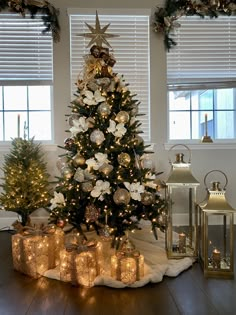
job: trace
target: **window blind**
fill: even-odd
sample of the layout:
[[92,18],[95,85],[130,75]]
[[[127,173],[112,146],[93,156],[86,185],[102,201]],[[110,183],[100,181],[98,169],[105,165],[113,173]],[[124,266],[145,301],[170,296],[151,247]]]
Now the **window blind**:
[[[119,37],[109,38],[108,41],[113,48],[109,50],[115,55],[116,63],[113,69],[114,72],[124,76],[125,81],[129,84],[129,88],[131,92],[140,103],[139,108],[139,113],[145,115],[137,117],[142,124],[140,129],[144,132],[141,135],[145,141],[150,141],[150,117],[149,68],[149,15],[133,15],[101,14],[98,11],[101,28],[110,23],[110,25],[106,32],[112,34],[119,35]],[[75,91],[75,86],[78,76],[83,70],[84,61],[83,56],[89,53],[88,43],[89,39],[77,35],[90,32],[85,22],[95,27],[95,9],[93,14],[76,14],[70,13],[70,38],[71,60],[71,87],[72,95]]]
[[177,41],[177,46],[170,50],[167,54],[167,79],[169,90],[181,90],[199,89],[207,87],[209,88],[236,87],[236,16],[220,16],[217,18],[201,18],[197,16],[184,16],[177,21],[182,25],[177,30],[173,38]]
[[37,15],[33,20],[28,14],[24,18],[18,14],[0,14],[0,85],[48,85],[52,84],[53,76],[53,48],[52,37],[50,33],[42,34],[42,31],[45,27],[41,19],[42,16]]

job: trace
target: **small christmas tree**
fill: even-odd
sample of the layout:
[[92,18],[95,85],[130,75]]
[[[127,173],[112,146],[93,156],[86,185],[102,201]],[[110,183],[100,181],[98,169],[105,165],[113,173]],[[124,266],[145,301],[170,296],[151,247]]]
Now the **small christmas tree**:
[[49,178],[47,171],[46,163],[44,162],[43,155],[40,144],[36,144],[33,139],[27,140],[20,138],[15,138],[12,142],[12,147],[9,154],[4,157],[4,163],[2,168],[4,175],[3,182],[0,186],[3,190],[0,196],[0,202],[2,209],[18,213],[21,217],[22,226],[26,224],[29,218],[29,215],[35,210],[39,208],[46,208],[49,204],[50,199]]
[[92,46],[89,54],[84,57],[85,63],[83,77],[78,79],[76,98],[70,103],[71,113],[68,120],[70,136],[64,142],[64,146],[60,146],[67,151],[59,157],[58,166],[61,172],[53,199],[51,201],[51,222],[57,223],[60,219],[66,221],[82,233],[82,225],[93,226],[98,232],[108,226],[112,229],[115,236],[119,237],[123,235],[125,231],[137,228],[140,219],[151,220],[153,231],[156,236],[156,226],[164,230],[164,223],[163,216],[165,204],[157,190],[157,173],[151,168],[143,167],[142,160],[146,153],[153,153],[148,151],[141,136],[141,123],[137,120],[139,103],[131,93],[123,77],[113,72],[112,68],[116,62],[114,56],[110,53],[108,48],[101,45],[110,46],[106,39],[115,35],[104,33],[109,24],[101,29],[98,15],[96,15],[96,27],[88,26],[92,33],[80,35],[91,38],[89,46]]

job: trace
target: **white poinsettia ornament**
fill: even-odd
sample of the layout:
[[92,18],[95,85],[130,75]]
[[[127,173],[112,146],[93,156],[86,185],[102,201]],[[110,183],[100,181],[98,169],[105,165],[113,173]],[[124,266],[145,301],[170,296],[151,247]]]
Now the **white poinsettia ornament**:
[[145,187],[141,184],[139,182],[130,184],[129,182],[124,182],[125,187],[129,190],[131,198],[138,201],[141,201],[141,194],[145,191]]
[[89,90],[85,90],[83,93],[83,94],[85,97],[83,100],[84,103],[88,105],[96,105],[101,102],[105,101],[107,99],[103,96],[102,96],[100,91],[98,90],[96,90],[93,94],[93,92]]
[[118,138],[122,138],[126,132],[128,130],[124,127],[124,123],[120,123],[116,124],[117,123],[113,120],[110,120],[109,123],[109,127],[107,129],[108,132],[113,134],[114,136]]
[[83,116],[78,119],[76,119],[72,121],[73,125],[70,129],[70,133],[71,132],[73,136],[75,136],[79,133],[81,132],[85,132],[87,131],[89,127],[89,123],[87,122],[86,117]]
[[52,210],[58,207],[62,207],[65,206],[65,199],[63,194],[59,192],[60,193],[54,192],[54,199],[53,197],[50,201],[51,204],[50,209]]
[[104,195],[106,194],[110,194],[111,192],[110,187],[110,183],[107,181],[98,180],[97,182],[96,180],[96,184],[91,192],[91,196],[95,198],[97,198],[101,201],[105,200],[104,199]]

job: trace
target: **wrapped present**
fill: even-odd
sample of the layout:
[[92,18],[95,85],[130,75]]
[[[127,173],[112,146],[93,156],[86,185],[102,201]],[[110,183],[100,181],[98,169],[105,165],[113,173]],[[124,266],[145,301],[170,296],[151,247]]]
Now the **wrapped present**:
[[55,257],[55,266],[58,266],[60,262],[60,252],[64,247],[65,238],[64,231],[60,228],[56,228],[54,234],[53,232],[54,243],[54,247],[53,249]]
[[144,275],[144,259],[143,255],[140,255],[139,251],[137,251],[131,241],[127,238],[121,246],[121,249],[116,252],[116,254],[111,257],[111,276],[117,280],[122,282],[126,284],[131,284],[141,279]]
[[103,264],[102,247],[101,243],[95,240],[91,240],[89,241],[85,241],[81,244],[77,244],[73,243],[69,244],[66,244],[66,248],[60,252],[60,279],[66,282],[70,282],[73,284],[80,284],[87,287],[91,287],[94,285],[94,281],[97,276],[103,273]]
[[55,268],[57,263],[59,263],[59,256],[60,250],[64,244],[63,237],[63,231],[61,231],[54,226],[50,225],[37,227],[35,226],[23,226],[18,225],[18,233],[12,236],[12,249],[13,265],[14,269],[21,272],[34,278],[38,278],[44,274],[47,270]]

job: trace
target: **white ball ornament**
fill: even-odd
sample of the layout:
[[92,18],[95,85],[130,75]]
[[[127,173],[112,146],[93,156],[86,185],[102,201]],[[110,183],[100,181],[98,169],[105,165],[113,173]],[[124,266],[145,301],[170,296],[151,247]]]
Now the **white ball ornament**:
[[98,129],[97,129],[93,131],[92,132],[90,136],[90,140],[98,145],[101,145],[104,140],[105,140],[105,136],[104,136],[103,132]]

